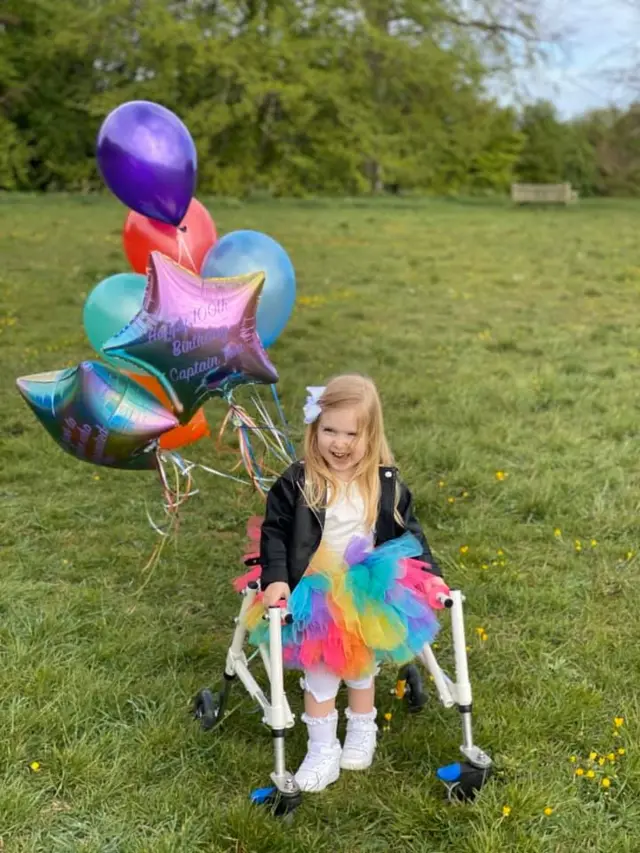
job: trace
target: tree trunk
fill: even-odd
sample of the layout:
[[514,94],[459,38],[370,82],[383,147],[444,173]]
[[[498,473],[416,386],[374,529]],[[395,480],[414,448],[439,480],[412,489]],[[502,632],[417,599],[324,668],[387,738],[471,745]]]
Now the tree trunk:
[[[367,58],[373,90],[373,98],[377,114],[382,113],[383,109],[385,86],[383,67],[383,53],[373,46],[367,53]],[[389,0],[367,0],[363,4],[364,13],[369,24],[382,35],[388,35],[391,12],[389,5]],[[382,165],[375,156],[364,163],[364,171],[370,185],[370,190],[373,195],[382,192],[384,185]]]

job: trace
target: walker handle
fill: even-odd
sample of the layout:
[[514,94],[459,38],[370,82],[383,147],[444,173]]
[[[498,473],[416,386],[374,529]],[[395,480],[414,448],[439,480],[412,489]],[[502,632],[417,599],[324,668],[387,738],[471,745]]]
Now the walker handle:
[[287,611],[287,601],[283,598],[281,598],[276,605],[271,605],[264,614],[262,619],[269,620],[269,611],[274,610],[281,610],[281,624],[293,624],[293,616]]

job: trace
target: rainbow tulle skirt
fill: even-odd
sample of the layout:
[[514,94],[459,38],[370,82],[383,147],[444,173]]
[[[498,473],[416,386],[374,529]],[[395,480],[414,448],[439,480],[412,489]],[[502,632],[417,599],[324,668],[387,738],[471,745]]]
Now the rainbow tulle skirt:
[[[414,559],[422,550],[413,534],[407,533],[374,549],[366,539],[354,538],[342,559],[320,547],[311,564],[291,595],[288,609],[294,621],[284,626],[282,634],[284,663],[287,668],[309,670],[322,666],[344,679],[359,679],[374,672],[378,662],[391,661],[400,664],[410,661],[437,633],[439,626],[433,611],[427,602],[426,586],[431,575],[424,571],[424,564]],[[246,620],[252,644],[268,643],[268,627],[262,616],[264,612],[260,595],[247,613]]]

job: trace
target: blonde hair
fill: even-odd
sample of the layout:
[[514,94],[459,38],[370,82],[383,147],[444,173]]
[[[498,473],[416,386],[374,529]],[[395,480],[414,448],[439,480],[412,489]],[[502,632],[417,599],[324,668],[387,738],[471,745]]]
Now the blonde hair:
[[[354,479],[364,500],[366,524],[371,528],[375,526],[380,498],[380,483],[379,466],[391,466],[395,463],[385,435],[381,401],[376,387],[372,380],[359,374],[344,374],[330,380],[318,402],[322,413],[342,408],[355,408],[357,412],[359,437],[364,432],[365,452],[355,471]],[[329,506],[337,497],[341,483],[324,461],[318,446],[318,432],[321,414],[315,421],[307,426],[304,444],[305,474],[304,496],[309,507],[316,510],[325,505],[328,486],[330,490]]]

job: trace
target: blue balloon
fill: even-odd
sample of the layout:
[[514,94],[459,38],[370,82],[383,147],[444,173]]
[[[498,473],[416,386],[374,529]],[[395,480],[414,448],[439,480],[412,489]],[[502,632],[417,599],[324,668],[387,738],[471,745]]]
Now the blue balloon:
[[213,246],[205,257],[200,274],[205,278],[229,277],[261,271],[265,273],[266,279],[258,304],[257,317],[257,331],[264,347],[268,348],[276,341],[289,320],[296,299],[296,281],[294,268],[289,257],[280,244],[266,234],[250,230],[238,230],[225,235]]
[[95,286],[86,299],[83,311],[83,325],[88,338],[94,350],[114,366],[131,371],[131,365],[115,357],[105,356],[101,349],[106,341],[124,329],[142,308],[147,279],[145,275],[133,273],[122,273],[108,277]]

